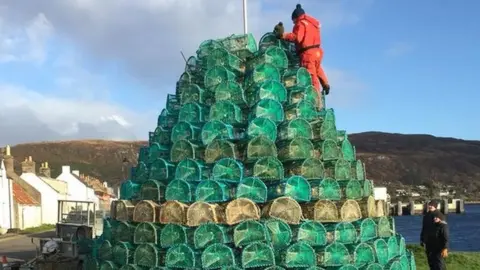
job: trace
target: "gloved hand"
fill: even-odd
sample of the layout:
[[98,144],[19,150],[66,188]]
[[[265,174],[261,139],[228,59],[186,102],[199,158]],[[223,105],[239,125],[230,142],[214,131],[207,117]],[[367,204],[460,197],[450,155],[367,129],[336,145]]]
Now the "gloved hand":
[[328,95],[330,90],[330,86],[329,84],[325,84],[323,87],[323,93],[324,95]]
[[448,257],[448,251],[446,248],[442,250],[441,254],[442,258],[444,258]]
[[274,29],[273,33],[275,34],[277,38],[281,39],[283,37],[284,31],[285,33],[284,27],[282,22],[279,22],[274,28]]

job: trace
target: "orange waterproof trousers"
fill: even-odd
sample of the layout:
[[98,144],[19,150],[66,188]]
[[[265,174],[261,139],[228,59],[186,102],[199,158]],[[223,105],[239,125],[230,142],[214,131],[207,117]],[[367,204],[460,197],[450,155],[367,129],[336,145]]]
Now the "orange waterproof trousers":
[[[314,48],[308,50],[304,52],[300,55],[300,65],[308,70],[311,75],[313,85],[321,97],[321,85],[328,84],[328,79],[321,65],[323,57],[323,48]],[[319,79],[323,81],[321,83]]]

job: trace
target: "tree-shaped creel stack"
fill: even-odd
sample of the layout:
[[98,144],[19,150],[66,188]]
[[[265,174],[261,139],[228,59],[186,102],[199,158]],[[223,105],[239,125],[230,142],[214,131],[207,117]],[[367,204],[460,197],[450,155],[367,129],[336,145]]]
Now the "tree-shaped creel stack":
[[355,150],[344,131],[337,130],[334,111],[325,107],[325,98],[319,96],[313,87],[309,73],[299,66],[298,58],[291,45],[278,40],[270,32],[262,37],[258,46],[251,35],[236,35],[218,40],[208,40],[201,44],[196,56],[188,59],[185,70],[177,84],[176,94],[168,95],[166,107],[160,114],[155,131],[150,133],[149,146],[140,149],[137,166],[132,170],[131,179],[122,184],[121,199],[113,204],[111,218],[105,220],[104,233],[95,252],[86,262],[87,269],[337,269],[347,270],[360,269],[415,269],[414,256],[406,250],[404,237],[396,234],[393,219],[386,215],[385,202],[373,199],[373,182],[366,179],[364,165],[356,156]]

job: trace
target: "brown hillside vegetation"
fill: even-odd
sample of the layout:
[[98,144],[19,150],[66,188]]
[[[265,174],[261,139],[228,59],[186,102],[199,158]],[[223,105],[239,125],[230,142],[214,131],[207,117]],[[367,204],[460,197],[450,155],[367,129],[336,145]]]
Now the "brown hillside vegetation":
[[[428,135],[408,135],[374,132],[351,134],[350,139],[356,147],[358,157],[366,163],[367,177],[375,181],[377,185],[382,184],[395,185],[400,183],[410,185],[428,184],[433,182],[449,184],[460,184],[471,192],[477,190],[480,185],[480,141],[469,141],[450,138],[440,138]],[[144,142],[127,142],[92,140],[83,140],[81,141],[51,142],[22,144],[12,147],[12,153],[15,157],[17,162],[17,170],[20,170],[20,162],[27,156],[32,156],[37,163],[37,169],[41,162],[48,161],[52,170],[52,176],[56,177],[61,171],[61,165],[71,165],[72,169],[77,169],[86,174],[94,176],[113,184],[119,183],[121,176],[121,161],[125,157],[134,162],[140,146],[148,144]]]

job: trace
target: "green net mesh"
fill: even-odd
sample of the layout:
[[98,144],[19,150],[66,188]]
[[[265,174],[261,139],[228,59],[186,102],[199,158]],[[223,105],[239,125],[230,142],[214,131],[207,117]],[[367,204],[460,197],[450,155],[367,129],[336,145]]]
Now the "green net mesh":
[[253,243],[249,245],[242,249],[241,259],[241,263],[243,268],[266,267],[274,265],[275,263],[274,251],[273,251],[272,247],[264,243],[259,242]]
[[246,106],[247,102],[244,91],[241,85],[238,83],[234,81],[224,81],[215,87],[215,100],[216,102],[223,101],[229,101],[241,107],[242,107]]
[[163,128],[172,128],[173,126],[177,121],[177,119],[180,117],[177,115],[173,115],[169,114],[167,110],[165,109],[164,108],[158,118],[157,125]]
[[235,73],[240,75],[245,72],[245,64],[241,59],[234,55],[228,52],[225,48],[220,47],[212,50],[206,58],[206,68],[212,68],[216,66],[222,66]]
[[390,218],[390,219],[387,217],[381,217],[377,219],[377,223],[378,235],[380,237],[384,237],[384,238],[392,236],[395,230],[394,225],[394,220]]
[[149,180],[142,184],[140,191],[140,199],[144,200],[163,201],[165,198],[165,192],[166,186],[162,182],[155,180]]
[[213,244],[225,244],[233,242],[229,228],[219,224],[210,223],[206,223],[201,225],[195,230],[194,235],[194,242],[195,248],[199,249],[203,249]]
[[389,261],[394,258],[398,256],[399,256],[399,244],[396,237],[394,236],[390,236],[392,237],[389,237],[387,242],[388,248],[388,257]]
[[137,244],[151,243],[155,244],[159,244],[160,242],[160,234],[161,230],[160,226],[159,226],[154,223],[147,222],[143,222],[143,223],[138,224],[135,230],[134,235],[134,243]]
[[201,268],[201,261],[200,254],[196,252],[189,246],[185,244],[181,244],[172,247],[167,251],[166,256],[166,261],[165,263],[167,267],[175,268],[190,269]]
[[255,177],[247,177],[242,179],[238,185],[236,189],[236,198],[246,198],[258,203],[263,203],[267,201],[267,188],[263,181],[259,178]]
[[292,120],[298,118],[303,118],[307,120],[312,120],[316,118],[317,116],[317,112],[314,103],[311,102],[306,100],[303,100],[298,103],[289,105],[290,106],[286,106],[285,111],[285,119],[288,120]]
[[203,149],[199,147],[199,145],[193,143],[187,140],[177,140],[172,146],[170,154],[170,158],[172,162],[179,162],[183,160],[188,158],[195,159],[202,159],[203,155]]
[[399,259],[400,265],[401,263],[401,268],[402,270],[406,270],[410,269],[410,262],[407,256],[406,255],[402,255]]
[[335,241],[346,244],[351,244],[357,242],[358,237],[356,228],[355,227],[352,223],[348,222],[339,222],[335,227]]
[[359,267],[363,267],[370,264],[375,262],[375,254],[374,250],[372,246],[366,243],[361,243],[356,246],[354,253],[354,261],[356,266]]
[[283,265],[284,265],[288,268],[304,268],[316,265],[316,255],[314,250],[308,243],[304,242],[301,242],[290,245],[286,251],[282,256]]
[[355,266],[350,264],[346,265],[343,265],[343,266],[338,269],[340,270],[357,270],[359,269]]
[[219,43],[224,47],[230,52],[236,55],[241,59],[245,59],[251,56],[258,51],[258,47],[255,39],[252,34],[245,34],[243,35],[232,35],[226,38],[219,40]]
[[281,103],[286,102],[287,98],[287,91],[283,85],[279,82],[274,80],[268,80],[257,84],[253,84],[248,90],[247,88],[246,97],[249,106],[253,106],[261,100],[264,99],[270,99],[275,100]]
[[401,256],[405,255],[407,250],[406,249],[406,245],[405,238],[398,234],[396,236],[398,243],[398,254]]
[[196,188],[196,184],[194,182],[190,182],[183,180],[179,179],[175,179],[168,184],[166,189],[165,196],[166,200],[171,201],[178,201],[187,203],[195,201],[194,200],[195,192]]
[[159,143],[152,143],[150,146],[149,151],[149,155],[148,162],[151,163],[155,161],[156,159],[161,158],[168,158],[169,154],[169,150],[168,146],[164,145],[160,145]]
[[95,270],[99,269],[99,264],[98,260],[91,256],[88,256],[85,260],[84,265],[84,269],[87,270]]
[[355,161],[356,159],[355,149],[347,138],[345,138],[341,144],[342,155],[343,159],[344,159],[351,162]]
[[123,200],[129,200],[133,199],[136,194],[140,191],[141,184],[135,183],[129,179],[121,184],[120,193],[120,199]]
[[195,141],[199,139],[200,137],[200,128],[187,122],[178,122],[173,128],[171,134],[171,140],[173,143],[180,140],[188,140]]
[[287,162],[285,166],[286,174],[288,176],[297,175],[301,175],[305,178],[310,180],[315,179],[320,179],[324,178],[324,166],[321,160],[316,158],[307,158],[307,159],[299,161]]
[[247,133],[248,137],[251,139],[261,135],[265,136],[274,142],[277,138],[277,127],[275,123],[275,122],[270,119],[261,117],[260,117],[252,119],[250,122],[248,126]]
[[390,261],[384,269],[391,270],[403,270],[402,267],[401,263],[397,260],[392,260],[394,261]]
[[[183,121],[191,123],[191,124],[202,123],[206,121],[208,116],[208,108],[198,103],[192,102],[183,105],[179,113],[178,120],[179,121]],[[174,124],[170,125],[173,127]]]
[[349,264],[350,263],[352,259],[350,254],[347,248],[344,244],[338,242],[334,242],[326,247],[319,255],[322,266],[323,265],[327,267],[336,267]]
[[102,270],[117,270],[118,268],[116,264],[115,266],[115,263],[111,261],[105,261],[101,262],[99,269]]
[[98,257],[100,260],[109,261],[113,259],[112,246],[111,242],[107,240],[105,240],[100,246],[98,250]]
[[250,174],[261,179],[266,182],[283,179],[284,175],[284,168],[282,163],[275,157],[271,156],[267,156],[259,159],[254,164],[251,170],[247,170],[247,174]]
[[360,225],[360,240],[361,242],[365,242],[370,241],[378,237],[377,229],[377,225],[373,219],[369,218],[366,218],[361,221]]
[[280,183],[276,185],[272,185],[268,187],[268,198],[275,198],[284,196],[288,196],[300,202],[307,202],[311,200],[311,187],[308,181],[304,178],[300,176],[290,176],[287,180]]
[[201,256],[202,267],[205,269],[219,269],[226,266],[235,266],[236,262],[234,251],[229,247],[223,244],[212,244],[204,250]]
[[286,88],[297,87],[304,87],[308,86],[312,84],[311,77],[311,76],[307,69],[306,69],[302,67],[298,68],[288,69],[283,75],[282,81]]
[[321,183],[319,187],[319,197],[320,199],[333,200],[340,200],[342,197],[342,195],[340,187],[337,181],[333,179],[325,178]]
[[214,92],[215,87],[221,83],[226,81],[230,81],[235,79],[235,74],[226,68],[222,66],[216,66],[209,69],[208,70],[205,75],[204,80],[204,84],[207,90]]
[[209,170],[201,160],[197,160],[188,158],[181,161],[177,166],[175,172],[175,179],[182,179],[186,181],[195,182],[201,181],[203,179],[208,179]]
[[150,166],[150,172],[149,179],[163,182],[167,182],[170,180],[172,180],[175,174],[175,166],[164,159],[159,158],[154,161]]
[[209,180],[207,181],[203,181],[199,183],[196,189],[195,196],[197,201],[203,201],[212,203],[225,202],[229,200],[233,197],[232,190],[230,186],[222,181]]
[[279,140],[291,140],[296,138],[301,137],[308,139],[312,139],[312,129],[309,122],[306,120],[302,118],[297,118],[292,120],[285,122],[278,127],[279,132],[278,133]]
[[152,143],[155,142],[156,142],[162,145],[165,145],[170,143],[170,136],[171,130],[169,129],[164,128],[160,126],[159,126],[157,127],[156,127],[155,131],[154,131]]
[[184,88],[180,96],[180,99],[182,104],[191,103],[197,103],[201,104],[210,105],[213,103],[213,96],[211,92],[206,91],[196,84],[189,84],[184,87]]
[[247,160],[253,161],[267,156],[277,157],[277,149],[274,142],[271,141],[268,137],[261,135],[250,140],[247,146],[246,154],[247,156]]
[[265,242],[269,240],[269,235],[264,225],[257,221],[252,220],[248,220],[242,222],[235,227],[233,233],[233,237],[234,243],[236,247],[244,247],[252,243],[257,242]]
[[181,107],[180,101],[175,94],[167,94],[167,97],[166,108],[169,113],[173,115],[177,115],[178,114]]
[[300,226],[297,233],[296,240],[300,242],[300,241],[304,241],[313,247],[321,247],[327,245],[327,233],[325,227],[320,222],[314,221],[304,221]]
[[314,157],[314,147],[312,143],[309,139],[302,137],[297,137],[291,140],[287,141],[280,142],[278,147],[279,149],[278,156],[280,160],[285,161],[301,160]]
[[168,248],[177,245],[184,244],[188,244],[189,240],[193,240],[193,238],[190,238],[192,233],[190,229],[184,226],[177,224],[171,224],[173,223],[163,226],[165,227],[161,230],[160,239],[160,243],[162,248]]
[[249,62],[249,66],[255,66],[267,63],[272,65],[279,69],[279,70],[283,70],[287,68],[288,66],[288,60],[287,56],[285,52],[282,48],[276,46],[272,46],[265,49],[265,50],[261,52],[252,59]]
[[275,122],[282,122],[284,119],[284,113],[282,105],[278,101],[271,99],[261,99],[255,106],[252,112],[253,115],[252,118],[258,118],[260,117],[267,118]]
[[377,260],[377,262],[381,264],[381,265],[385,265],[387,264],[389,260],[388,251],[388,246],[386,241],[382,239],[378,239],[374,241],[374,247]]
[[219,41],[210,39],[211,40],[206,40],[199,45],[199,49],[196,52],[198,59],[202,59],[208,56],[211,51],[216,48],[222,48],[223,46]]
[[136,227],[128,222],[122,221],[120,222],[119,222],[115,228],[114,237],[116,241],[127,242],[133,242],[133,236],[135,228]]
[[236,183],[240,182],[243,178],[244,167],[242,163],[232,158],[223,158],[218,160],[213,167],[212,172],[212,180],[220,180],[225,182]]
[[208,145],[210,143],[215,139],[233,139],[234,137],[234,131],[232,126],[225,123],[217,120],[213,120],[206,123],[203,127],[201,133],[201,138],[202,142],[204,145]]
[[144,268],[140,266],[133,264],[130,264],[122,266],[119,270],[144,270]]
[[324,161],[333,161],[338,159],[340,155],[340,151],[335,141],[333,140],[326,140],[322,142],[320,146],[321,156]]
[[141,163],[140,161],[135,169],[135,179],[134,179],[136,183],[142,183],[148,180],[149,174],[149,168],[147,164],[145,162],[141,161]]
[[245,78],[245,85],[250,88],[253,84],[257,84],[270,80],[276,81],[280,81],[281,77],[279,70],[275,66],[271,64],[266,63],[264,64],[258,65],[254,67],[254,69],[248,72]]
[[288,247],[292,241],[293,235],[292,231],[289,225],[285,222],[279,219],[270,219],[265,221],[265,226],[272,244],[275,249],[282,249]]
[[127,265],[131,263],[133,263],[133,255],[135,250],[131,242],[116,242],[118,243],[114,246],[112,251],[113,255],[113,260],[116,264],[121,265]]
[[336,180],[349,180],[352,178],[350,172],[351,174],[351,167],[350,162],[343,159],[338,159],[335,163],[335,176],[334,176]]
[[373,196],[374,194],[374,189],[372,181],[368,180],[364,180],[363,183],[363,192],[364,196]]
[[216,120],[221,121],[228,124],[237,124],[243,122],[243,117],[242,112],[240,107],[231,101],[226,100],[220,101],[212,105],[210,111],[209,120]]
[[209,143],[205,150],[205,162],[210,164],[214,163],[219,160],[224,158],[241,159],[239,151],[237,149],[237,145],[230,141],[220,139],[216,139]]
[[149,243],[145,244],[142,244],[138,246],[135,250],[134,255],[134,261],[136,265],[147,267],[153,267],[163,265],[164,257],[163,253],[161,255],[161,251],[156,245]]
[[382,270],[384,269],[383,266],[377,263],[373,263],[369,265],[368,266],[366,269],[367,270]]

